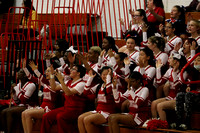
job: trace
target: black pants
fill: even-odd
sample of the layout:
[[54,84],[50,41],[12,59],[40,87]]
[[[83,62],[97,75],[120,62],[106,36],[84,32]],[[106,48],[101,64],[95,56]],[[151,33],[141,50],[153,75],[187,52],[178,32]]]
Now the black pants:
[[[191,123],[191,119],[192,111],[199,108],[197,104],[199,104],[200,100],[200,94],[190,93],[192,92],[185,93],[181,92],[177,94],[176,99],[176,106],[177,122],[177,126],[179,126],[181,124],[186,124],[189,129],[191,126],[190,121]],[[185,111],[184,108],[184,102],[185,104]]]
[[[30,36],[30,38],[34,37],[38,37],[36,36],[40,34],[38,32],[33,30],[34,29],[25,29],[19,28],[21,29],[15,29],[13,30],[14,36],[14,40],[25,40],[23,39],[27,40]],[[13,40],[13,38],[10,39]]]

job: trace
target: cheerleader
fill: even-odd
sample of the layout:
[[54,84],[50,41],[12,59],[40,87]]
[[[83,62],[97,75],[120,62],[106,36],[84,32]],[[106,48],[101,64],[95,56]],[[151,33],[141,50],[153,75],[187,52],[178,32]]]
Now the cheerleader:
[[107,122],[107,119],[110,114],[116,112],[116,107],[112,92],[112,90],[113,86],[111,80],[112,76],[112,71],[110,67],[106,66],[104,66],[101,71],[100,75],[103,82],[98,84],[95,85],[97,86],[92,87],[90,86],[96,74],[92,74],[94,73],[91,71],[89,73],[90,77],[87,82],[85,88],[84,93],[90,95],[88,94],[94,93],[92,94],[96,93],[97,97],[97,105],[96,110],[87,112],[79,116],[78,120],[78,124],[79,132],[82,133],[92,133],[97,132],[99,131],[98,126],[99,125]]
[[53,90],[50,85],[51,71],[53,69],[52,66],[47,68],[46,72],[45,77],[38,71],[37,67],[32,60],[29,65],[38,77],[39,78],[32,76],[26,67],[26,62],[24,58],[23,65],[23,69],[27,76],[29,80],[42,86],[43,86],[43,101],[39,108],[38,106],[30,109],[28,109],[22,112],[22,122],[24,130],[24,132],[29,133],[33,132],[32,131],[33,124],[33,120],[31,119],[41,119],[44,113],[48,112],[54,109],[55,109],[56,106],[57,90]]
[[[187,62],[184,56],[182,56],[179,54],[174,53],[174,54],[171,55],[169,59],[169,65],[171,66],[164,75],[165,76],[161,77],[161,73],[160,69],[162,65],[161,60],[158,60],[156,63],[156,80],[158,85],[161,85],[168,81],[170,85],[169,94],[168,96],[164,98],[160,98],[152,102],[151,107],[152,116],[153,118],[157,118],[158,117],[157,114],[157,112],[161,120],[166,120],[166,114],[164,110],[167,109],[171,109],[171,110],[175,109],[175,99],[176,95],[180,90],[181,88],[183,92],[184,87],[180,79],[180,72],[182,68]],[[187,76],[187,72],[184,72],[184,78],[185,80]]]
[[49,133],[53,124],[57,123],[58,132],[76,132],[77,128],[76,128],[78,116],[83,113],[86,107],[86,98],[82,95],[84,90],[85,83],[82,78],[85,74],[86,71],[84,67],[80,65],[74,65],[70,70],[70,75],[71,79],[70,80],[64,81],[64,76],[62,76],[60,72],[55,72],[55,76],[56,76],[60,83],[59,85],[56,85],[53,73],[51,73],[51,84],[50,84],[52,89],[60,90],[62,89],[65,95],[65,101],[64,106],[50,111],[50,112],[44,114],[42,120],[41,129],[41,133]]
[[119,124],[124,124],[133,127],[139,126],[140,125],[148,119],[150,108],[149,110],[148,100],[149,92],[148,88],[143,86],[143,76],[138,72],[134,71],[130,76],[128,82],[128,89],[123,95],[121,92],[117,91],[116,86],[115,88],[117,82],[116,81],[112,82],[114,83],[113,92],[114,98],[116,103],[121,103],[128,99],[129,103],[129,113],[116,114],[112,114],[108,117],[108,121],[109,129],[110,133],[119,133],[120,131]]

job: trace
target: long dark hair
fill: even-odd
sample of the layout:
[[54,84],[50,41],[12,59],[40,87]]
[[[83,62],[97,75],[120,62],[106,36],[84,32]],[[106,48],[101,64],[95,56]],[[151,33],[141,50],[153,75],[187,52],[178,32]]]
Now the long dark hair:
[[144,48],[139,50],[142,51],[147,55],[145,56],[149,56],[150,57],[148,61],[148,64],[154,67],[155,67],[154,55],[152,50],[147,47]]
[[181,13],[178,20],[179,20],[185,23],[185,12],[184,8],[178,5],[173,6],[179,11],[177,12],[180,12]]
[[103,38],[105,39],[109,42],[110,48],[116,52],[117,54],[118,52],[118,50],[115,44],[115,39],[114,38],[110,36],[107,36]]
[[32,4],[32,1],[30,0],[23,0],[25,8],[23,15],[25,18],[27,20],[30,14],[30,11],[35,10],[35,9]]
[[[102,79],[101,78],[99,82],[101,83],[97,86],[96,93],[96,98],[98,95],[98,93],[101,88],[102,84],[104,83]],[[108,66],[104,66],[104,68],[103,66],[100,72],[100,76],[104,70],[108,70],[111,69],[112,71],[112,68]],[[107,95],[106,88],[106,86],[103,90],[105,94],[106,95]]]
[[136,11],[140,12],[140,16],[143,16],[143,21],[146,23],[144,24],[148,24],[148,20],[147,19],[145,10],[141,9],[137,9]]
[[162,0],[153,0],[153,4],[157,7],[165,8],[164,7]]

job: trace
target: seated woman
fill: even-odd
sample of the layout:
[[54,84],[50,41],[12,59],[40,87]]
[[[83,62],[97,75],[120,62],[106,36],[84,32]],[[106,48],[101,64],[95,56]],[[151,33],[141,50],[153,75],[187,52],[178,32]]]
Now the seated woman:
[[64,106],[50,111],[50,112],[44,114],[42,119],[41,132],[42,133],[49,133],[51,132],[51,128],[56,122],[57,124],[57,128],[59,133],[62,132],[62,133],[67,132],[77,132],[77,120],[78,116],[84,112],[86,108],[86,98],[82,95],[84,90],[85,83],[82,78],[85,75],[86,71],[84,67],[80,65],[74,65],[70,70],[70,79],[66,80],[64,80],[64,76],[59,72],[55,71],[55,75],[60,83],[59,85],[56,85],[53,73],[51,73],[51,75],[50,84],[52,89],[60,90],[64,90],[63,91],[65,95],[65,101]]
[[[181,92],[177,94],[176,99],[176,109],[177,119],[176,128],[180,130],[184,130],[191,129],[191,119],[192,111],[199,108],[200,107],[195,104],[200,102],[200,85],[199,83],[197,84],[191,84],[187,87],[186,92]],[[195,69],[193,73],[192,72],[193,81],[196,80],[200,80],[200,56],[197,56],[197,57],[194,62],[194,67]],[[184,103],[185,105],[185,112],[184,109]],[[185,118],[185,114],[186,112],[186,116]]]
[[[169,93],[167,97],[157,99],[152,102],[151,107],[152,116],[153,118],[157,118],[158,116],[159,114],[160,119],[164,121],[165,119],[166,121],[166,114],[164,110],[164,109],[168,109],[172,110],[175,109],[175,105],[176,101],[175,100],[177,92],[184,91],[185,86],[184,88],[183,84],[180,79],[180,72],[183,67],[187,62],[184,56],[179,55],[181,54],[173,53],[169,58],[169,65],[171,66],[164,75],[165,76],[161,76],[161,72],[160,69],[162,65],[161,60],[158,60],[156,63],[156,80],[158,85],[161,85],[169,81],[170,86],[169,91]],[[186,73],[188,72],[184,72],[184,79],[186,79],[188,74]],[[158,115],[157,114],[158,112]]]
[[55,109],[56,105],[56,99],[58,95],[57,91],[52,89],[50,85],[51,71],[53,71],[53,67],[52,66],[47,68],[46,72],[45,77],[37,70],[37,66],[33,63],[35,62],[30,62],[30,64],[29,65],[38,77],[39,78],[32,76],[26,67],[26,62],[24,59],[23,64],[23,69],[26,74],[26,75],[31,81],[41,85],[42,87],[43,85],[43,101],[39,108],[38,106],[37,106],[33,108],[29,109],[26,110],[22,112],[22,122],[24,130],[25,133],[31,133],[32,131],[33,124],[33,120],[31,119],[41,119],[44,113],[48,112],[52,110]]
[[[39,22],[35,22],[31,20],[37,20],[37,15],[35,9],[32,4],[31,0],[23,0],[22,5],[23,8],[24,6],[24,12],[21,20],[21,24],[12,32],[17,33],[21,33],[24,35],[20,38],[17,37],[19,36],[15,35],[15,40],[16,38],[18,39],[30,39],[32,37],[37,37],[38,34],[37,29],[37,23]],[[23,38],[24,37],[26,38]]]
[[91,87],[92,83],[93,80],[96,75],[97,74],[93,74],[92,70],[90,71],[89,72],[90,77],[87,82],[85,87],[84,94],[86,94],[87,95],[92,93],[97,95],[97,105],[96,110],[87,112],[79,116],[78,120],[78,124],[79,132],[82,133],[91,133],[98,132],[98,125],[102,124],[107,122],[107,119],[109,115],[116,112],[116,107],[112,93],[112,86],[113,88],[111,77],[112,79],[112,71],[110,67],[106,66],[104,66],[101,70],[100,77],[101,75],[102,83],[101,83],[96,84],[94,87]]
[[37,105],[37,98],[38,100],[37,94],[38,94],[34,83],[30,82],[25,73],[23,70],[24,69],[20,69],[17,74],[17,78],[19,81],[19,83],[11,90],[11,94],[17,106],[13,106],[9,108],[2,110],[0,120],[1,118],[1,123],[0,125],[6,133],[13,133],[14,131],[19,132],[20,132],[19,129],[21,130],[21,128],[16,129],[16,123],[22,124],[21,123],[21,113],[28,108],[33,107]]
[[149,112],[150,111],[149,107],[148,102],[149,91],[147,87],[143,87],[143,76],[138,72],[134,71],[129,77],[128,84],[128,90],[123,94],[119,92],[116,88],[116,83],[117,83],[114,79],[113,85],[114,83],[113,92],[114,98],[116,103],[121,103],[127,99],[128,99],[129,103],[129,113],[119,114],[112,114],[108,117],[108,121],[109,129],[110,133],[120,133],[119,124],[124,124],[133,127],[139,126],[140,125],[148,119],[149,115],[148,111]]

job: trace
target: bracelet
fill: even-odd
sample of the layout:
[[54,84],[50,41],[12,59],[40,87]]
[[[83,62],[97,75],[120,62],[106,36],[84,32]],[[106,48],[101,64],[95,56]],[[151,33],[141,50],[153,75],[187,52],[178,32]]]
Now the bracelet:
[[54,79],[54,75],[51,74],[50,77],[50,79]]

